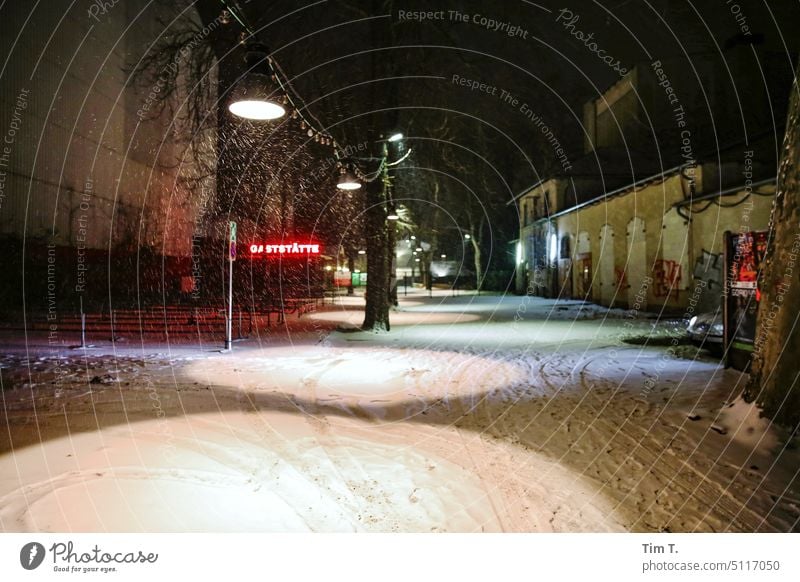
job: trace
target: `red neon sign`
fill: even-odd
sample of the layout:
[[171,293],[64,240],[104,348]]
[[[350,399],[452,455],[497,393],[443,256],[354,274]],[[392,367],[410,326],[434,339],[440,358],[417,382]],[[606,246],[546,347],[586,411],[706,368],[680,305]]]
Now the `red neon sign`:
[[280,244],[251,244],[249,248],[252,255],[271,255],[296,256],[317,255],[321,253],[321,245],[314,243],[287,242]]

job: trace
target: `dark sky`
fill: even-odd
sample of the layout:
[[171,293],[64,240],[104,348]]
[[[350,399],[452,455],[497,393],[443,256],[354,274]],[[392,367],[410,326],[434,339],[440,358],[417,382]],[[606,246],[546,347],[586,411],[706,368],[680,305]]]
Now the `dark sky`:
[[[434,137],[446,119],[452,130],[447,136],[484,154],[505,171],[516,189],[534,180],[536,172],[548,173],[554,160],[537,158],[538,138],[534,125],[518,112],[524,103],[546,120],[576,159],[582,152],[581,105],[599,94],[621,78],[619,71],[658,59],[672,62],[672,76],[688,76],[691,82],[704,83],[703,77],[692,69],[713,66],[729,76],[730,86],[744,87],[761,81],[734,66],[731,47],[747,45],[748,58],[783,67],[782,92],[797,49],[796,26],[800,21],[800,6],[794,1],[763,2],[615,0],[611,2],[485,1],[434,2],[416,0],[390,1],[328,1],[316,2],[239,0],[240,11],[271,49],[313,111],[343,142],[354,142],[383,126],[396,125],[412,136]],[[459,85],[455,78],[486,84],[485,90]],[[210,0],[203,6],[208,16],[218,13],[220,4]],[[529,152],[534,169],[519,151]],[[502,100],[503,90],[518,102]],[[416,11],[428,12],[423,20]]]

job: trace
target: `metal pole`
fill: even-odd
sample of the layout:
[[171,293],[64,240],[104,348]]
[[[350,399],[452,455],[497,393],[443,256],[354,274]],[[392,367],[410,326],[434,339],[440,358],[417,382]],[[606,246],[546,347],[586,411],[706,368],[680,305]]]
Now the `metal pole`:
[[85,331],[86,323],[86,316],[83,310],[82,303],[82,295],[80,298],[80,304],[81,326],[81,348],[86,349]]
[[226,326],[225,350],[229,352],[232,348],[232,327],[233,305],[233,295],[232,291],[233,277],[233,262],[232,257],[229,256],[229,273],[227,317]]

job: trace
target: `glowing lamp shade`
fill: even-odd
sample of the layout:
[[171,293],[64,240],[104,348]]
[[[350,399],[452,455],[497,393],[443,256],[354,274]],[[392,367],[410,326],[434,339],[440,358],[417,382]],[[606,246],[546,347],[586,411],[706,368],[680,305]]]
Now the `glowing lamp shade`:
[[341,173],[338,180],[337,184],[337,188],[343,190],[356,190],[361,188],[361,184],[349,169]]
[[235,116],[253,120],[272,120],[282,117],[285,113],[285,109],[276,103],[266,101],[248,100],[242,100],[230,104],[229,109]]
[[228,108],[230,112],[239,117],[252,120],[271,120],[280,118],[286,113],[285,109],[272,95],[270,77],[264,74],[251,72],[241,79],[233,88]]

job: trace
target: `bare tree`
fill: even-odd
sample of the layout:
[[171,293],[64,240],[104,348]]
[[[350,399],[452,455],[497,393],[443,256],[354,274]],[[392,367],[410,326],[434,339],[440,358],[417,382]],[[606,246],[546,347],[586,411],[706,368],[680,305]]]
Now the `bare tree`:
[[[761,297],[758,309],[755,352],[745,398],[750,401],[755,400],[769,417],[796,429],[800,423],[800,368],[797,363],[797,356],[800,352],[800,312],[797,308],[800,303],[800,268],[796,265],[800,254],[800,126],[800,90],[795,76],[790,102],[781,160],[778,174],[777,191],[772,213],[770,228],[771,237],[759,283]],[[800,64],[796,73],[800,74]]]

